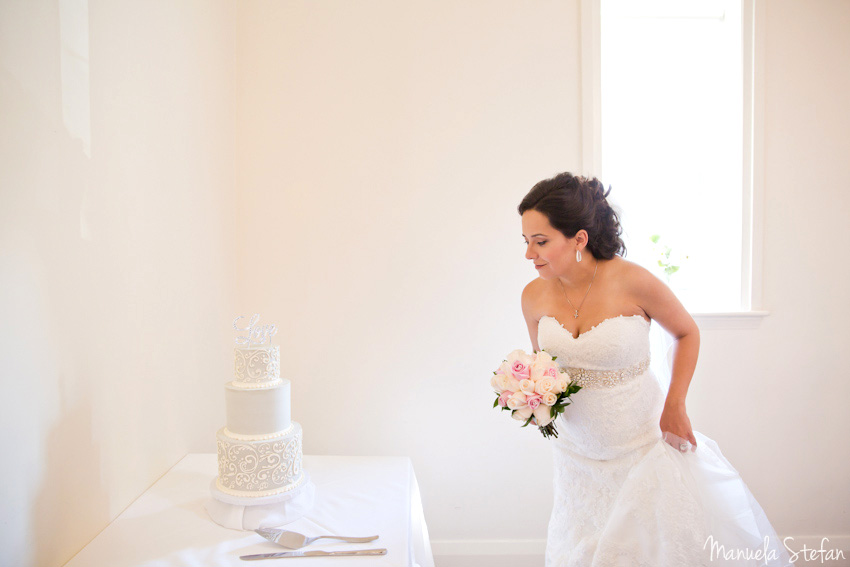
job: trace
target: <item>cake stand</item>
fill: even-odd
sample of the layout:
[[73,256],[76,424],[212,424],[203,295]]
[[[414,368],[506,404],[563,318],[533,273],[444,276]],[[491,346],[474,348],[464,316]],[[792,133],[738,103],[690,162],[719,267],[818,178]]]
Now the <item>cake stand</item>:
[[216,485],[216,478],[212,479],[210,490],[213,497],[205,502],[205,508],[212,519],[221,526],[236,530],[251,530],[282,526],[301,518],[312,509],[315,498],[315,485],[311,480],[307,471],[303,471],[303,480],[294,488],[279,494],[259,497],[240,497],[222,492]]

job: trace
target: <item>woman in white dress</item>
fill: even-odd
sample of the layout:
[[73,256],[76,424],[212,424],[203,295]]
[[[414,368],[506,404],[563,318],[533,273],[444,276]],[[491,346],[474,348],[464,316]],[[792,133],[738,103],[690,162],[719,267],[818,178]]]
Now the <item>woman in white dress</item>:
[[[693,429],[686,411],[686,394],[696,366],[701,338],[696,323],[668,287],[649,271],[620,257],[626,253],[618,216],[606,201],[607,194],[599,180],[563,173],[535,185],[518,206],[529,258],[540,276],[528,284],[522,293],[522,307],[534,350],[546,349],[582,388],[555,424],[560,436],[553,438],[555,499],[549,523],[546,553],[546,567],[599,567],[627,565],[631,567],[694,567],[700,565],[793,566],[787,551],[742,479],[711,439]],[[653,320],[676,339],[670,384],[665,395],[650,366],[649,328]]]

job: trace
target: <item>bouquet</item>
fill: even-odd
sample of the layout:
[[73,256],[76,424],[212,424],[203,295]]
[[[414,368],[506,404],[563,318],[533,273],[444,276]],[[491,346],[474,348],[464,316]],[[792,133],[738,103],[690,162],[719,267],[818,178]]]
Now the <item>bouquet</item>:
[[579,391],[582,387],[570,381],[568,374],[553,361],[558,357],[553,357],[543,350],[536,351],[531,356],[519,348],[510,353],[494,373],[491,382],[497,396],[493,406],[510,411],[513,418],[525,422],[522,427],[526,427],[530,423],[537,426],[545,438],[558,436],[554,420],[571,402],[570,395]]

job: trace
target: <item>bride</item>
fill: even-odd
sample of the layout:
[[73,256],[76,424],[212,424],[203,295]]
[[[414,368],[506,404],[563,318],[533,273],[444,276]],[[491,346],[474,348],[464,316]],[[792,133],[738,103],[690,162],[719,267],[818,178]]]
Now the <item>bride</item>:
[[[698,357],[700,337],[696,323],[668,287],[649,271],[620,257],[625,251],[618,215],[610,206],[600,181],[564,173],[537,183],[518,205],[529,258],[540,276],[528,284],[522,294],[522,308],[534,350],[547,350],[582,388],[556,423],[560,436],[552,439],[554,455],[554,502],[549,522],[546,552],[546,567],[567,566],[693,567],[698,565],[791,566],[790,556],[744,482],[713,440],[694,430],[687,415],[685,399]],[[653,320],[676,339],[670,384],[666,396],[650,368],[649,329]]]

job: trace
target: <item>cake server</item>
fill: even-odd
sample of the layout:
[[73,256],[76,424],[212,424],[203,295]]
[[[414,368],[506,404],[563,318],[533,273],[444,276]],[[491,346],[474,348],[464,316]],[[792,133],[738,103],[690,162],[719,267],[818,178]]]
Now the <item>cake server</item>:
[[290,549],[299,549],[321,538],[329,538],[342,540],[351,543],[363,543],[373,541],[380,536],[358,537],[352,537],[329,535],[310,537],[304,535],[296,532],[277,529],[259,528],[254,531],[268,540]]
[[240,556],[240,559],[248,561],[279,558],[298,557],[338,556],[375,556],[388,554],[386,548],[374,549],[341,551],[330,551],[316,550],[303,552],[299,551],[259,554]]

